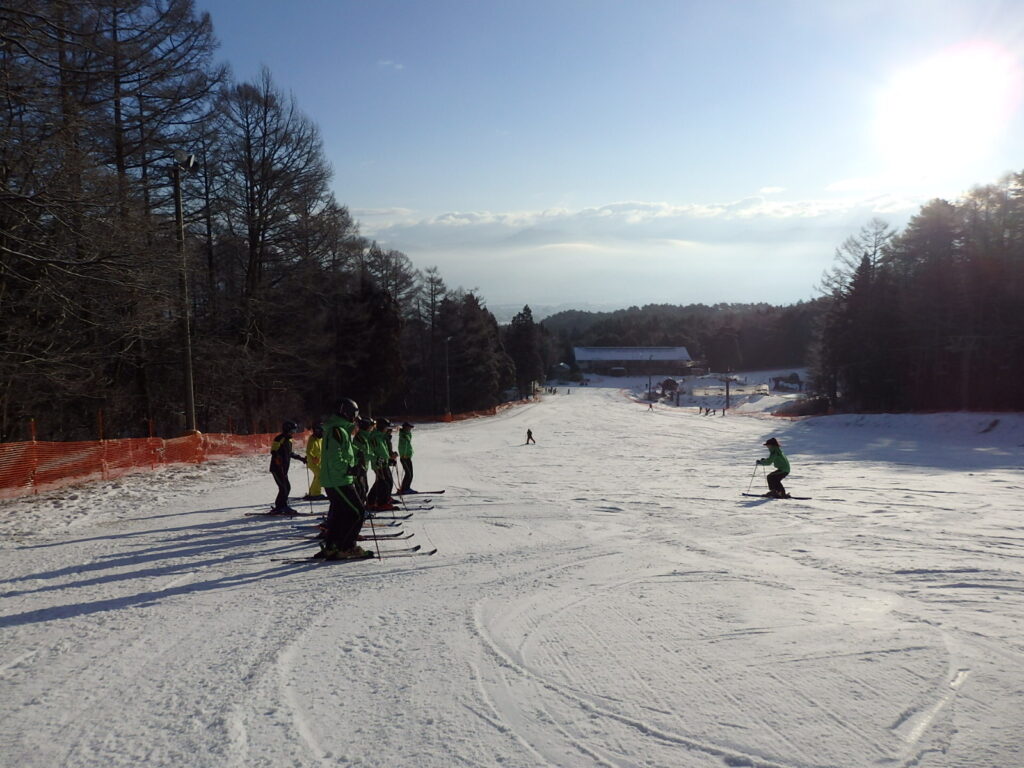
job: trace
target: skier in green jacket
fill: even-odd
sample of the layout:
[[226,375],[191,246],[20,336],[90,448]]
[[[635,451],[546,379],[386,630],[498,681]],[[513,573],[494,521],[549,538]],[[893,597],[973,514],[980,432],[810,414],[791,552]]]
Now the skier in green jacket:
[[393,511],[395,507],[391,501],[392,480],[390,466],[392,461],[389,440],[389,433],[392,428],[390,420],[383,418],[378,418],[375,422],[375,431],[371,432],[369,437],[370,455],[370,464],[375,476],[374,482],[369,490],[367,498],[367,508],[371,511]]
[[790,464],[787,458],[783,453],[777,439],[773,437],[768,439],[764,444],[769,450],[769,456],[758,460],[756,464],[763,466],[772,465],[776,469],[767,475],[767,480],[769,491],[766,495],[776,498],[787,498],[788,496],[781,481],[790,474]]
[[361,415],[357,420],[359,430],[353,439],[355,459],[354,478],[354,484],[361,500],[366,508],[367,503],[369,486],[367,478],[367,471],[371,462],[372,451],[370,443],[375,425],[374,420]]
[[343,398],[338,403],[334,414],[323,422],[324,431],[320,480],[330,502],[324,539],[321,551],[313,556],[328,559],[345,559],[369,557],[373,554],[355,545],[365,518],[365,510],[353,483],[355,464],[352,435],[358,427],[354,423],[358,417],[358,404],[347,398]]

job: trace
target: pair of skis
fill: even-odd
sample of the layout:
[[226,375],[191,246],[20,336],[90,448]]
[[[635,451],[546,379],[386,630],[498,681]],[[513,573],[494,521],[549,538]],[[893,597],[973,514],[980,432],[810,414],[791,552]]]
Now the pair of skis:
[[[399,531],[394,533],[378,534],[379,533],[365,534],[359,534],[356,541],[376,541],[399,540],[404,540],[412,538],[415,534]],[[293,537],[295,538],[308,541],[324,540],[322,533],[310,536],[306,534]]]
[[[353,562],[377,558],[377,554],[371,552],[368,556],[356,558],[330,559],[316,557],[296,558],[275,558],[271,561],[286,564],[336,563]],[[379,559],[387,559],[396,557],[429,556],[437,553],[437,549],[423,550],[420,545],[402,549],[381,550]]]
[[284,518],[305,517],[314,517],[321,516],[321,513],[317,512],[277,512],[272,510],[265,512],[250,512],[244,513],[244,516],[255,516],[278,517]]
[[813,497],[804,497],[788,495],[780,497],[769,493],[760,494],[746,493],[742,493],[743,496],[753,497],[757,498],[776,499],[784,500],[788,499],[799,500],[809,500]]
[[[386,531],[382,529],[368,529],[364,528],[357,536],[357,541],[398,541],[412,538],[415,534],[412,532],[402,529],[398,529],[391,531]],[[324,541],[326,538],[326,531],[321,529],[314,533],[297,533],[289,538],[307,541]]]

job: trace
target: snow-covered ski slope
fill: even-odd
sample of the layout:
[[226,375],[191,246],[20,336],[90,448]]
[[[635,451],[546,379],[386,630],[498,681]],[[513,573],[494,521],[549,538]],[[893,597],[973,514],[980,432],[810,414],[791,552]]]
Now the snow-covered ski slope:
[[[755,415],[699,416],[695,408],[646,408],[614,387],[593,386],[470,422],[416,427],[416,485],[448,492],[402,525],[437,556],[327,565],[283,565],[270,559],[312,553],[316,545],[297,536],[310,520],[243,516],[268,506],[275,493],[264,456],[175,469],[6,504],[0,519],[0,763],[6,768],[227,768],[361,766],[420,768],[578,766],[837,768],[1024,767],[1024,421],[1020,415],[837,416],[796,422]],[[764,487],[761,443],[777,435],[794,466],[787,487],[810,501],[769,501],[740,495]],[[298,496],[305,490],[304,468],[295,462],[291,476]],[[538,444],[522,445],[529,427]]]

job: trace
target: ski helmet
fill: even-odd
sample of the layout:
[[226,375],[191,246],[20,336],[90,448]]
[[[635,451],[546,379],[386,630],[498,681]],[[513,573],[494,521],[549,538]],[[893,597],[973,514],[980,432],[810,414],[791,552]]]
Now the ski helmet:
[[282,430],[283,433],[294,433],[299,428],[296,422],[289,420],[283,421]]
[[361,430],[367,430],[371,429],[374,425],[373,419],[364,416],[358,418],[357,423]]
[[359,408],[356,402],[348,398],[343,398],[338,401],[336,408],[336,412],[341,416],[349,420],[353,420],[358,416]]
[[381,418],[377,419],[376,423],[377,429],[383,431],[392,427],[392,423],[386,418]]
[[779,443],[776,438],[772,437],[767,440],[764,444],[766,446],[778,447]]

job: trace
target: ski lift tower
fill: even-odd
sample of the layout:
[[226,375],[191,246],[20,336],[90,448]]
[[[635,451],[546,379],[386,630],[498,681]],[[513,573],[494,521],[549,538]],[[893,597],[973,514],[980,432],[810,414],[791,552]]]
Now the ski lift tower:
[[738,380],[736,376],[728,373],[722,377],[719,377],[719,381],[722,381],[725,385],[725,404],[723,410],[723,416],[725,411],[729,409],[730,405],[730,383]]

